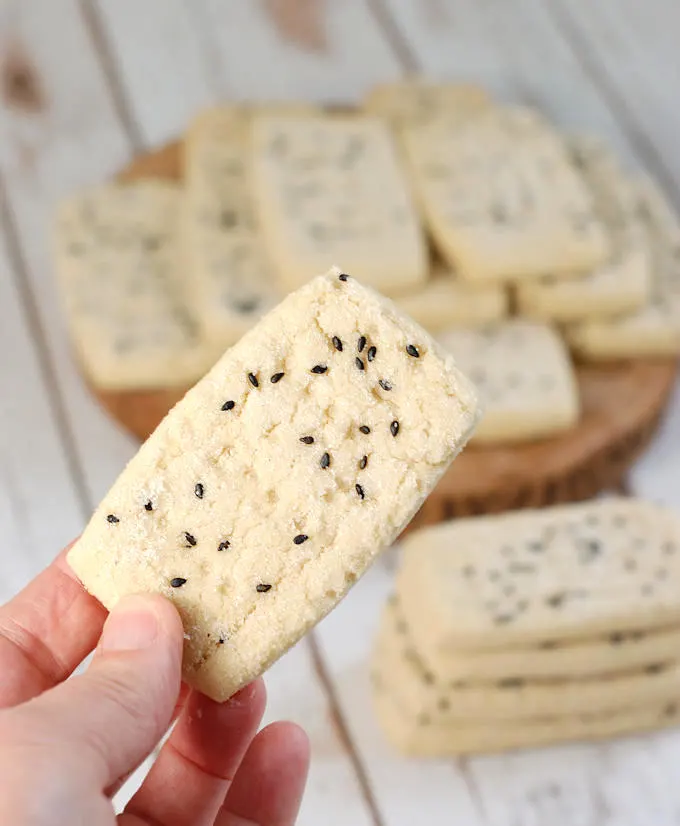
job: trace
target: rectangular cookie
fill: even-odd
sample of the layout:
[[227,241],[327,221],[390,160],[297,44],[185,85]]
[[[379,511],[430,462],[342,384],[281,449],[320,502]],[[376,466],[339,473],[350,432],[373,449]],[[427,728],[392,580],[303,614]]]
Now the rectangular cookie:
[[548,275],[534,281],[519,284],[517,288],[518,309],[523,316],[537,319],[569,322],[615,316],[635,311],[647,302],[651,286],[651,253],[648,236],[643,227],[637,207],[635,189],[629,176],[620,166],[614,154],[599,142],[584,138],[572,138],[568,143],[571,155],[580,170],[593,195],[596,214],[600,217],[610,236],[612,248],[610,259],[581,278],[565,280]]
[[[540,641],[532,645],[520,645],[506,648],[471,650],[456,650],[435,653],[426,646],[417,652],[418,659],[433,679],[449,684],[464,682],[492,682],[502,680],[513,682],[520,679],[564,679],[640,669],[676,659],[680,650],[680,624],[646,630],[620,628],[588,638]],[[391,650],[415,649],[409,622],[404,615],[398,596],[394,593],[384,609],[382,647]]]
[[430,332],[435,333],[451,326],[463,326],[474,327],[496,321],[508,315],[509,296],[507,290],[500,285],[478,286],[463,281],[445,268],[437,266],[430,280],[417,291],[397,297],[394,301],[400,309],[415,320]]
[[214,343],[220,353],[237,341],[266,312],[278,303],[283,296],[257,230],[251,191],[251,115],[245,108],[225,106],[202,112],[191,125],[185,138],[183,154],[185,193],[181,228],[184,258],[192,303],[206,339]]
[[257,118],[254,129],[254,150],[255,190],[264,237],[284,288],[296,288],[330,264],[341,260],[348,270],[362,272],[366,283],[388,295],[396,295],[415,288],[427,280],[429,270],[427,252],[419,219],[397,158],[397,152],[387,126],[376,118],[353,116],[295,118],[270,116]]
[[201,339],[197,322],[189,310],[178,252],[179,188],[170,182],[146,181],[133,184],[113,184],[97,187],[67,199],[58,207],[54,237],[55,263],[73,345],[82,368],[93,385],[106,390],[150,389],[193,384],[214,362],[219,355]]
[[[404,617],[387,613],[384,618],[372,658],[372,671],[381,682],[391,684],[391,696],[398,699],[413,718],[429,718],[433,724],[444,725],[462,721],[525,720],[543,716],[570,717],[585,713],[605,713],[632,706],[649,705],[661,702],[680,688],[680,665],[677,648],[668,660],[653,661],[634,669],[608,673],[600,671],[588,674],[536,679],[515,671],[511,671],[493,680],[445,680],[440,678],[421,657],[412,638],[395,627]],[[597,662],[592,661],[592,668],[599,669]]]
[[416,645],[430,662],[446,652],[486,650],[556,640],[581,639],[625,629],[643,630],[678,624],[680,620],[680,523],[675,513],[653,504],[629,498],[612,498],[579,504],[444,523],[409,535],[403,543],[402,565],[397,578],[397,590]]
[[393,126],[398,127],[411,123],[419,124],[435,119],[464,116],[468,113],[473,113],[492,104],[489,94],[481,87],[470,83],[434,82],[413,78],[375,85],[363,100],[363,108],[371,114],[386,118]]
[[567,349],[558,333],[553,328],[541,323],[516,318],[480,329],[451,328],[437,334],[438,341],[450,352],[477,386],[484,413],[473,438],[477,444],[515,443],[534,440],[565,431],[577,424],[580,413],[578,386]]
[[394,747],[406,755],[421,757],[442,757],[469,754],[498,753],[524,748],[579,741],[597,741],[603,739],[676,726],[680,720],[680,703],[676,700],[679,686],[664,702],[629,708],[603,714],[586,714],[565,718],[546,717],[519,721],[466,722],[458,721],[451,725],[432,724],[426,719],[416,720],[408,715],[408,710],[394,701],[386,690],[379,693],[375,701],[376,714],[383,730]]
[[164,419],[106,496],[67,559],[87,589],[109,609],[128,592],[158,592],[172,599],[183,617],[186,632],[184,680],[216,700],[224,700],[263,671],[336,604],[377,555],[403,529],[469,436],[477,415],[473,387],[424,330],[399,313],[393,305],[337,269],[293,293],[241,339]]
[[609,238],[594,209],[593,198],[571,162],[562,138],[536,112],[518,107],[490,107],[460,120],[439,120],[403,128],[402,137],[412,183],[434,243],[445,260],[465,279],[479,283],[526,280],[550,273],[572,278],[605,262],[610,252]]
[[638,181],[637,190],[639,215],[649,240],[652,274],[651,295],[646,305],[632,314],[615,319],[589,321],[567,326],[565,333],[571,348],[584,360],[612,360],[642,357],[671,357],[680,354],[680,222],[660,188],[649,179]]

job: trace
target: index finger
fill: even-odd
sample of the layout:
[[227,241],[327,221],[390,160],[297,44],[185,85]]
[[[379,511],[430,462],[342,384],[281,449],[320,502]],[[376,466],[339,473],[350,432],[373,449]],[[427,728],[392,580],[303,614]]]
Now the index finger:
[[95,646],[100,636],[107,613],[104,607],[86,592],[66,562],[69,545],[53,562],[8,603],[0,608],[0,708],[14,706],[31,698],[65,680]]

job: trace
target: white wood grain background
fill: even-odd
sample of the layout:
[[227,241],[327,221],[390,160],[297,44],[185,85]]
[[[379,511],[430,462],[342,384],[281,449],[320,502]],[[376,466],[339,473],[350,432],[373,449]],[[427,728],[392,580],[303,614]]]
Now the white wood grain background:
[[[629,160],[653,171],[680,204],[680,106],[680,4],[672,0],[383,0],[0,0],[0,513],[2,569],[0,602],[8,597],[52,558],[58,548],[78,532],[94,506],[136,447],[94,404],[73,367],[54,286],[49,243],[49,222],[55,200],[79,186],[103,179],[136,153],[175,137],[197,109],[224,98],[355,101],[374,83],[417,71],[433,77],[482,81],[504,99],[534,102],[565,126],[607,136]],[[661,826],[680,823],[680,732],[632,738],[601,745],[579,745],[457,761],[407,761],[386,746],[371,714],[367,681],[367,656],[380,605],[390,587],[390,556],[386,557],[316,631],[269,672],[270,717],[289,717],[305,724],[313,743],[313,769],[300,823],[351,826],[407,826],[426,823],[485,826]],[[630,490],[680,508],[680,396],[679,392],[656,441],[630,474]]]

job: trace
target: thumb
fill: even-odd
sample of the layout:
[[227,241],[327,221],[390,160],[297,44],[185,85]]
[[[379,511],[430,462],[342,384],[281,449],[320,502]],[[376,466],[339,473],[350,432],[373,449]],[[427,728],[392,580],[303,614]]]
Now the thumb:
[[150,753],[169,725],[180,688],[183,635],[182,624],[174,605],[160,596],[131,596],[120,601],[108,618],[92,663],[85,673],[75,677],[26,705],[23,710],[34,718],[31,723],[42,728],[42,739],[49,738],[66,754],[73,756],[81,769],[102,789],[107,787],[132,770]]

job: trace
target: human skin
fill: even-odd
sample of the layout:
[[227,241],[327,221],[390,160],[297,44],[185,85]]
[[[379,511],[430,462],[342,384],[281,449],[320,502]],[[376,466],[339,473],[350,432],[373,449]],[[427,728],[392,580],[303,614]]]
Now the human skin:
[[[173,604],[159,596],[133,596],[123,599],[110,615],[84,590],[68,566],[64,553],[12,600],[0,608],[0,822],[20,826],[274,826],[290,826],[295,822],[308,769],[309,747],[305,733],[293,723],[275,722],[257,733],[266,700],[263,681],[257,680],[220,705],[181,684],[182,626]],[[110,799],[128,775],[149,755],[174,719],[176,724],[147,777],[122,814],[116,816]],[[95,654],[86,672],[66,681],[76,667],[94,648]]]

